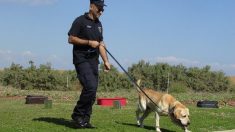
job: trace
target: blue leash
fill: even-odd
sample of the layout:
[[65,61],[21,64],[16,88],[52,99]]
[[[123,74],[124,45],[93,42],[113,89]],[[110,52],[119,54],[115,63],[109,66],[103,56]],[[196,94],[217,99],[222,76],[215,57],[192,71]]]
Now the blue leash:
[[124,72],[128,77],[133,84],[138,87],[145,96],[154,104],[158,107],[158,105],[146,94],[143,90],[135,81],[128,73],[123,67],[116,59],[107,49],[108,48],[104,47],[106,51],[112,58],[119,66]]

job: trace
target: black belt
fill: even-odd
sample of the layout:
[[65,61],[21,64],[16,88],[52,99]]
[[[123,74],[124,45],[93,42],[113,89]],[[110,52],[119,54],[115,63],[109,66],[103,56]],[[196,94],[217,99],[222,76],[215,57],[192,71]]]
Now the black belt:
[[86,58],[91,59],[91,58],[98,57],[99,53],[98,49],[91,49],[93,50],[90,49],[86,51],[78,50],[79,53],[83,53],[84,54]]

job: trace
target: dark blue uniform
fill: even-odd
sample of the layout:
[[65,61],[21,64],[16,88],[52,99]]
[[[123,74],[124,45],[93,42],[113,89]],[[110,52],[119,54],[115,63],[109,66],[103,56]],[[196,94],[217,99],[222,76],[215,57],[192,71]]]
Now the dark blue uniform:
[[[98,85],[98,79],[99,49],[97,48],[93,48],[87,45],[73,45],[73,62],[75,66],[78,78],[83,87],[80,97],[73,111],[72,117],[75,121],[78,118],[82,118],[83,121],[89,122],[91,114],[92,114],[92,105],[94,104],[96,97],[96,93]],[[82,39],[89,40],[94,40],[99,42],[103,41],[102,29],[102,25],[100,21],[98,20],[94,21],[89,18],[88,13],[85,13],[85,14],[75,19],[70,30],[69,29],[68,35],[76,36]]]

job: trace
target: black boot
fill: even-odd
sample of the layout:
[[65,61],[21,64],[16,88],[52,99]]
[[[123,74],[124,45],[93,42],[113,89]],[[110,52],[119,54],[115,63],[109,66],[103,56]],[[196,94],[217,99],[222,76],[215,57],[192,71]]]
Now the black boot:
[[92,129],[97,128],[95,127],[89,123],[90,122],[86,120],[85,121],[83,117],[75,115],[76,114],[72,114],[71,116],[75,124],[76,128],[80,129],[89,128],[87,129]]
[[91,124],[88,122],[84,122],[83,124],[84,128],[92,129],[97,128],[95,127]]

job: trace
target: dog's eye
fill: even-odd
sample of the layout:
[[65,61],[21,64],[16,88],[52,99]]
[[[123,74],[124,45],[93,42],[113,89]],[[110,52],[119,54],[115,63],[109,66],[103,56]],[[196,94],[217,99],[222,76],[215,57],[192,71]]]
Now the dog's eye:
[[183,118],[184,116],[184,118],[188,116],[184,115]]

